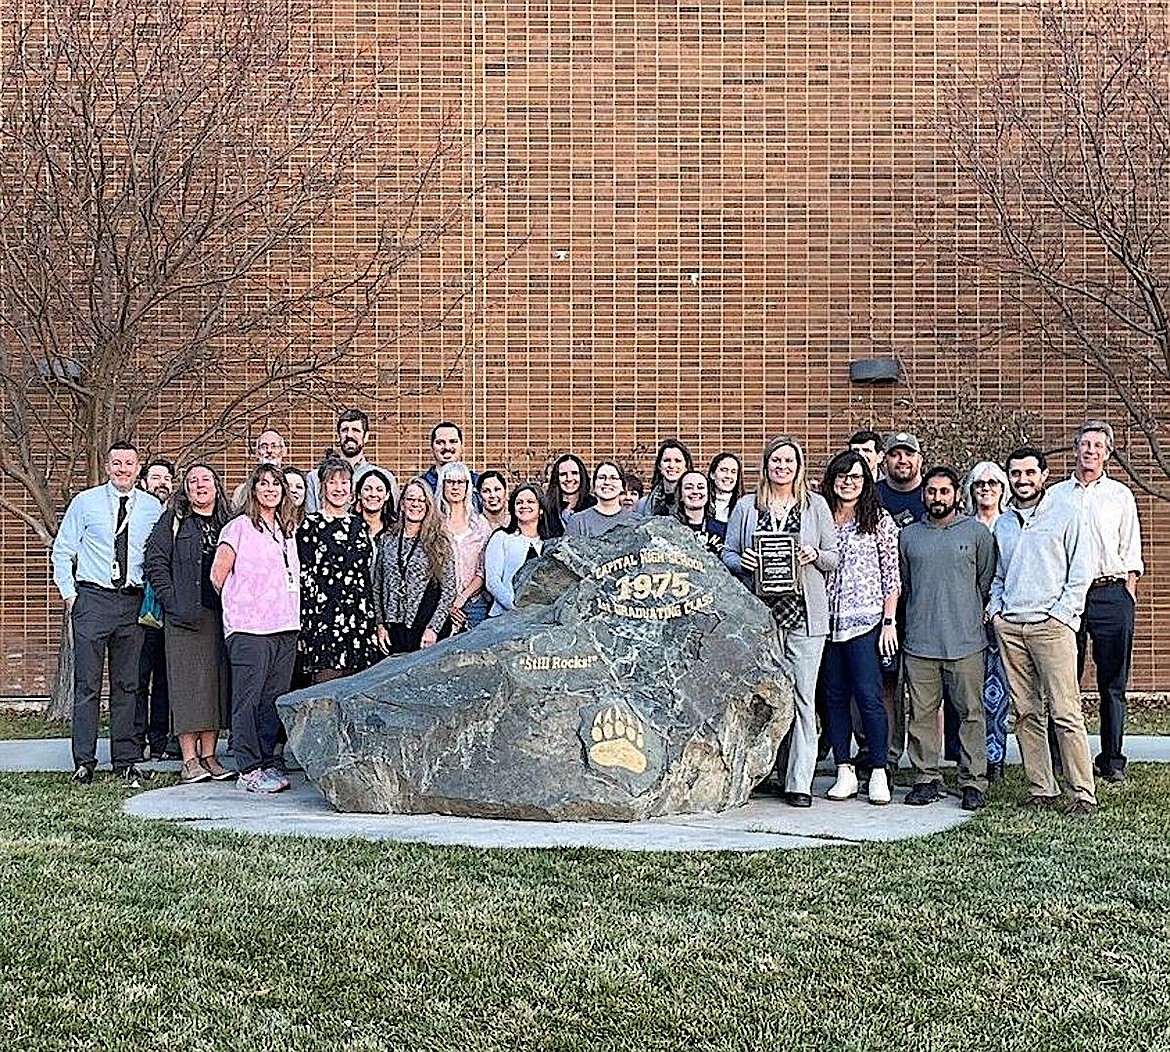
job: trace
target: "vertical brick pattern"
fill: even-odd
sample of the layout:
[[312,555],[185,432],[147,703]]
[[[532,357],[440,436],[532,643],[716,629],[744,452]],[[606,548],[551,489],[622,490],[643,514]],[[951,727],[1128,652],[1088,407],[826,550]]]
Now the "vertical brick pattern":
[[[951,63],[975,67],[1011,47],[1029,17],[1022,3],[732,0],[404,0],[383,4],[319,3],[314,44],[375,70],[400,96],[397,122],[378,129],[379,153],[368,163],[392,169],[412,146],[427,146],[439,129],[456,144],[439,175],[447,203],[469,194],[461,226],[402,273],[394,294],[382,300],[376,327],[343,372],[368,389],[377,419],[372,455],[404,476],[426,464],[425,435],[431,423],[446,416],[466,425],[470,459],[527,473],[553,451],[571,448],[589,459],[680,436],[703,461],[722,448],[739,450],[751,466],[766,435],[783,430],[804,437],[814,472],[854,426],[911,426],[962,379],[974,380],[989,399],[1038,414],[1043,445],[1059,447],[1085,412],[1116,414],[1079,365],[1060,359],[1037,361],[1030,348],[990,335],[1011,319],[1013,305],[954,266],[955,247],[988,236],[956,190],[954,170],[931,125]],[[50,674],[59,607],[47,591],[41,545],[9,517],[0,519],[4,694],[43,694]],[[1154,689],[1170,665],[1170,644],[1154,632],[1154,618],[1170,604],[1168,572],[1149,542],[1133,682]],[[341,254],[374,223],[395,190],[390,178],[340,207],[333,223],[314,230],[304,260]],[[292,436],[293,461],[307,466],[330,440],[333,407],[326,402],[275,407],[269,420]],[[873,355],[901,360],[903,384],[865,388],[848,383],[848,362]],[[1147,538],[1170,525],[1165,507],[1142,501]],[[248,459],[240,447],[221,459],[234,483]],[[227,393],[209,382],[200,405],[210,411]]]

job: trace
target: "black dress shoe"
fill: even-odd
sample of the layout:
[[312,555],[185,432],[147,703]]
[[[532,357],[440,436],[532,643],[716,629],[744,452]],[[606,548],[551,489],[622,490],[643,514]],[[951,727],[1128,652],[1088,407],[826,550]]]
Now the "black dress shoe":
[[1123,770],[1111,770],[1099,773],[1099,777],[1106,782],[1112,784],[1122,784],[1125,780],[1125,774]]
[[907,795],[904,802],[912,806],[922,806],[930,804],[944,798],[946,794],[941,784],[936,781],[918,783],[913,786]]
[[798,792],[785,792],[783,795],[785,802],[790,806],[798,808],[810,808],[812,804],[812,799],[810,794]]
[[972,786],[969,786],[963,789],[961,803],[961,808],[965,811],[975,811],[983,808],[987,802],[983,792]]

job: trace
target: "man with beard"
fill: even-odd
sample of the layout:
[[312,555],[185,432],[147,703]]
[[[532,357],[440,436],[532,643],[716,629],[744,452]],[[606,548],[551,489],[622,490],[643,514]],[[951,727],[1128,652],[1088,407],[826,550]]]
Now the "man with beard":
[[994,538],[980,522],[959,512],[961,484],[957,470],[941,465],[930,470],[923,479],[925,519],[906,526],[898,535],[903,596],[906,602],[906,626],[903,645],[905,675],[909,696],[909,756],[915,771],[915,784],[904,802],[911,805],[926,805],[946,796],[940,771],[941,747],[939,717],[945,687],[959,715],[959,786],[964,811],[984,807],[987,784],[986,731],[982,698],[985,647],[984,612],[996,566]]
[[888,435],[884,444],[884,459],[885,477],[877,482],[878,499],[900,528],[921,519],[925,513],[922,490],[923,485],[922,470],[923,458],[920,444],[916,436],[909,432],[901,431]]
[[[360,409],[346,409],[339,415],[337,423],[337,451],[353,468],[352,493],[357,494],[363,476],[376,466],[366,458],[364,450],[370,436],[368,415]],[[318,472],[315,468],[307,475],[306,511],[311,514],[320,510],[320,484]],[[378,467],[389,481],[393,508],[397,511],[399,500],[399,486],[393,473],[389,469]]]
[[1023,807],[1043,810],[1059,802],[1059,788],[1054,774],[1047,734],[1049,717],[1054,724],[1063,770],[1072,799],[1065,813],[1077,817],[1091,815],[1096,809],[1095,785],[1077,678],[1077,634],[1092,573],[1092,546],[1084,535],[1077,505],[1065,495],[1045,492],[1048,470],[1045,453],[1033,447],[1023,447],[1010,454],[1005,465],[1013,500],[994,525],[999,558],[987,610],[998,638],[1013,701],[1015,729],[1029,791]]
[[[438,497],[438,472],[445,464],[463,462],[463,436],[460,426],[450,421],[442,421],[431,428],[430,439],[432,463],[421,477]],[[478,472],[471,470],[473,506],[478,513],[482,508],[478,487],[480,476]]]
[[1083,528],[1093,549],[1092,579],[1077,640],[1078,680],[1083,672],[1090,640],[1100,701],[1101,750],[1094,763],[1099,775],[1110,784],[1123,781],[1127,761],[1122,749],[1126,712],[1126,692],[1134,634],[1137,578],[1144,572],[1140,528],[1134,495],[1127,486],[1107,474],[1105,468],[1113,449],[1114,436],[1111,426],[1103,420],[1088,420],[1074,434],[1073,448],[1076,459],[1072,477],[1052,487],[1053,494],[1072,499],[1081,510]]
[[[149,746],[150,759],[181,758],[177,740],[170,737],[170,706],[163,629],[143,625],[143,640],[140,655],[135,711],[135,742],[143,759]],[[172,495],[174,480],[174,464],[167,459],[155,458],[148,463],[141,476],[140,487],[155,497],[165,509]]]

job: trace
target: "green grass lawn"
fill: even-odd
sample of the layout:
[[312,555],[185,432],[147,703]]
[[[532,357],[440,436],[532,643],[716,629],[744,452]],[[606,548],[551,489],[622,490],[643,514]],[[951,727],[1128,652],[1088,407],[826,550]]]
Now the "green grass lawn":
[[11,1048],[295,1050],[372,1049],[1033,1049],[1166,1048],[1170,1028],[1170,769],[1136,764],[1126,785],[1102,794],[1102,812],[1087,822],[1018,812],[1018,774],[993,795],[993,806],[958,831],[899,844],[743,855],[625,855],[592,851],[483,851],[212,834],[124,817],[123,794],[109,778],[77,791],[61,776],[0,775],[0,1042]]

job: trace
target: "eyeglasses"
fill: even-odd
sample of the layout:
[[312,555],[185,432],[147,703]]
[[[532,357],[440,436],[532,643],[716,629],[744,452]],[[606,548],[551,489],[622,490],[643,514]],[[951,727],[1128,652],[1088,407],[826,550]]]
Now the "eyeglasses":
[[864,482],[865,476],[865,472],[848,472],[838,476],[838,481],[860,484]]
[[425,505],[427,502],[426,498],[418,496],[407,496],[402,498],[402,504],[420,504]]
[[444,485],[451,486],[465,487],[470,483],[465,479],[444,479]]
[[988,479],[986,480],[978,480],[972,483],[972,489],[997,487],[1002,485],[998,480],[992,479]]
[[604,482],[615,482],[620,484],[622,480],[621,476],[614,474],[601,473],[595,477],[595,483]]

